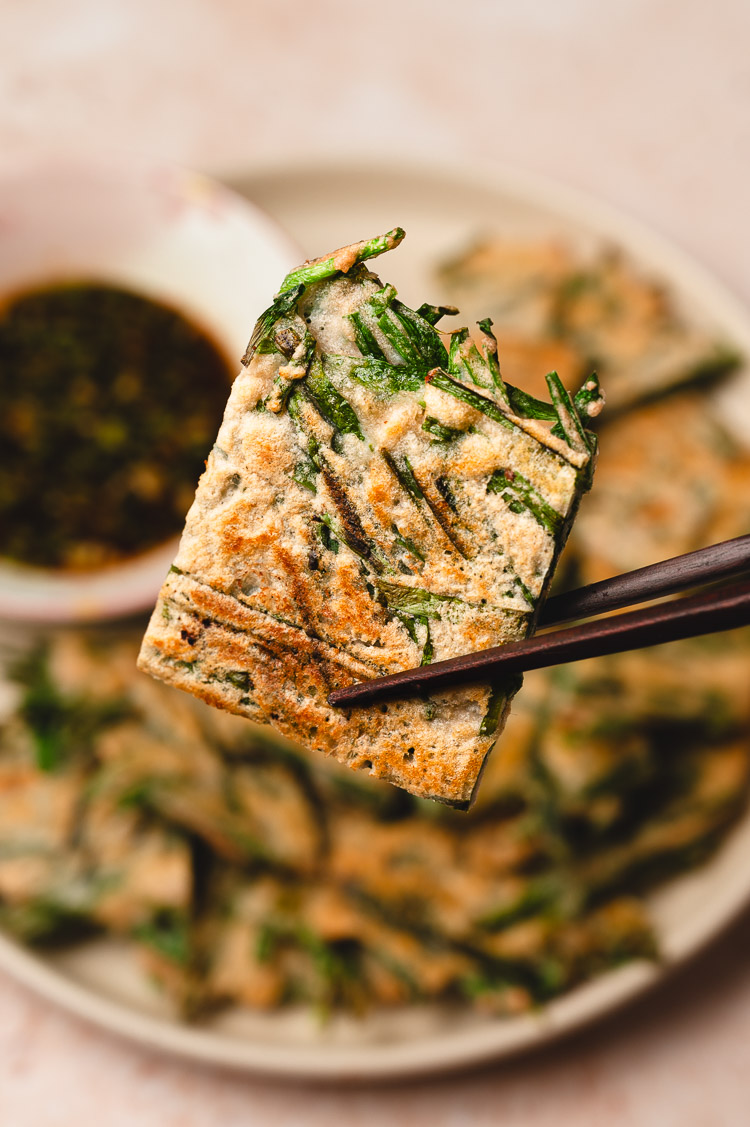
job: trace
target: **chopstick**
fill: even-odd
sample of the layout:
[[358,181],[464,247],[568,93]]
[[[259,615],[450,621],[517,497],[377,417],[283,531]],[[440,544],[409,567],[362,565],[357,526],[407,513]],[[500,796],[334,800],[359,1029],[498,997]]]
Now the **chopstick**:
[[[340,707],[362,706],[391,697],[414,695],[424,691],[530,670],[727,630],[750,624],[750,580],[658,605],[544,634],[527,640],[468,654],[349,686],[330,693],[329,704]],[[703,583],[740,574],[750,569],[750,535],[607,580],[550,601],[552,615],[575,616],[600,613],[602,609],[614,609],[632,601],[644,601]]]
[[544,604],[538,624],[544,626],[590,617],[623,607],[649,601],[682,591],[738,576],[750,570],[750,535],[744,535],[571,591],[549,598]]

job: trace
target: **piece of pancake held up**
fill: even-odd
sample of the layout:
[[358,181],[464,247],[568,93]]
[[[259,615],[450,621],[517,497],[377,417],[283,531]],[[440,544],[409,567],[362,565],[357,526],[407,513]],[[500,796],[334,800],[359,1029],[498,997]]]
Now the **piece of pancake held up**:
[[534,624],[583,492],[590,487],[597,442],[584,423],[602,407],[602,396],[594,376],[572,397],[553,372],[547,378],[550,402],[539,400],[503,381],[490,321],[481,322],[474,340],[464,328],[445,336],[434,326],[454,309],[424,304],[414,312],[363,261],[397,246],[404,234],[398,229],[303,265],[287,277],[273,303],[258,321],[187,521],[178,554],[160,595],[140,652],[140,668],[217,706],[275,727],[285,735],[418,795],[462,807],[470,805],[485,758],[501,731],[519,679],[463,687],[384,705],[339,712],[326,702],[332,688],[526,637]]

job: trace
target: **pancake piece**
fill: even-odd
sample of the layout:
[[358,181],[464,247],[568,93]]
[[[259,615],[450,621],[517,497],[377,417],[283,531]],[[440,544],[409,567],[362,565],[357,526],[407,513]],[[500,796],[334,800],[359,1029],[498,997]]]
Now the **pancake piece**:
[[424,305],[415,313],[362,264],[364,260],[398,246],[404,232],[397,230],[305,264],[287,277],[273,303],[258,321],[188,518],[178,554],[160,595],[140,652],[139,668],[230,712],[273,726],[284,735],[417,794],[464,808],[471,803],[483,762],[503,726],[518,678],[469,686],[390,704],[340,711],[326,703],[333,688],[525,637],[531,632],[582,494],[591,484],[596,440],[580,421],[598,413],[603,401],[595,376],[572,398],[554,372],[546,378],[551,402],[543,402],[502,381],[490,321],[479,322],[478,345],[460,328],[444,343],[434,324],[453,309]]
[[[444,264],[438,274],[444,292],[470,315],[479,310],[495,319],[504,370],[513,379],[523,354],[546,348],[556,355],[555,364],[567,388],[578,382],[582,373],[597,369],[607,389],[608,417],[684,385],[710,381],[736,369],[741,359],[736,350],[707,329],[689,325],[674,298],[659,281],[644,275],[618,251],[606,248],[587,253],[556,242],[517,243],[490,236]],[[505,349],[505,337],[510,333],[509,348]]]
[[[609,422],[597,471],[597,486],[575,528],[576,546],[580,552],[580,578],[583,583],[597,582],[616,574],[655,563],[746,531],[742,523],[742,491],[733,492],[733,471],[741,484],[742,458],[736,454],[725,431],[697,391],[685,390]],[[721,521],[728,502],[733,508],[737,523]]]

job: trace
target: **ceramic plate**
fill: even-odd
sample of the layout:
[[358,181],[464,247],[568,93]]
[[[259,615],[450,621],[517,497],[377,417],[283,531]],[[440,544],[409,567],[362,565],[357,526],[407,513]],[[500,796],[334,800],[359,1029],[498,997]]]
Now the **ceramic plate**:
[[[359,1020],[342,1016],[323,1026],[309,1013],[295,1010],[272,1015],[233,1010],[195,1028],[180,1024],[145,978],[125,946],[108,939],[42,958],[0,938],[0,965],[45,996],[84,1017],[146,1045],[192,1059],[271,1074],[317,1079],[393,1078],[446,1070],[505,1056],[549,1040],[603,1014],[651,986],[680,961],[694,953],[728,923],[750,897],[750,815],[738,825],[709,864],[665,886],[649,900],[665,958],[659,966],[634,962],[584,985],[533,1015],[495,1020],[464,1009],[425,1006],[378,1014]],[[407,229],[407,244],[389,259],[387,273],[409,305],[441,300],[431,273],[434,264],[486,230],[521,238],[555,234],[582,247],[616,242],[647,270],[665,281],[694,322],[710,324],[750,356],[750,317],[718,283],[676,248],[608,207],[563,188],[496,167],[461,173],[443,166],[330,166],[315,167],[283,165],[231,178],[233,186],[268,211],[311,256],[400,224]],[[740,433],[750,430],[750,376],[744,371],[720,393],[728,422]],[[248,311],[248,329],[256,311]]]

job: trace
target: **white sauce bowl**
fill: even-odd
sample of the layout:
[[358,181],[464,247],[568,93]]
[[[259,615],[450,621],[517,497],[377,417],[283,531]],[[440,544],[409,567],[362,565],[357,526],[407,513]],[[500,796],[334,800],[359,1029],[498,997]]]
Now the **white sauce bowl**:
[[[288,270],[302,261],[301,252],[274,221],[240,196],[207,177],[165,164],[108,163],[84,165],[58,156],[0,171],[0,300],[14,292],[57,282],[80,279],[118,285],[170,305],[205,329],[228,358],[236,357],[238,369],[256,318],[266,308]],[[178,545],[175,538],[165,544],[126,560],[81,573],[35,568],[0,558],[0,618],[38,622],[81,622],[116,617],[144,610],[152,605]]]

